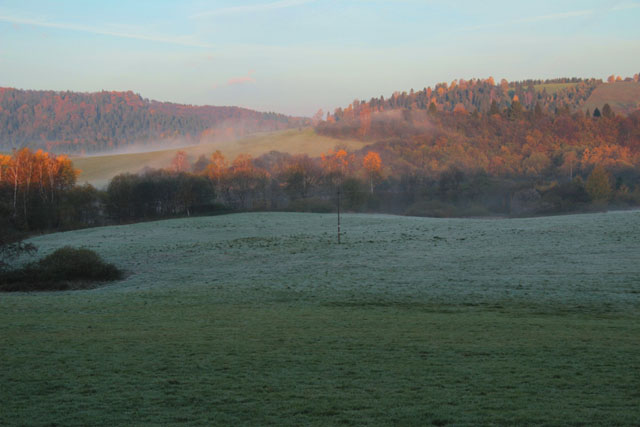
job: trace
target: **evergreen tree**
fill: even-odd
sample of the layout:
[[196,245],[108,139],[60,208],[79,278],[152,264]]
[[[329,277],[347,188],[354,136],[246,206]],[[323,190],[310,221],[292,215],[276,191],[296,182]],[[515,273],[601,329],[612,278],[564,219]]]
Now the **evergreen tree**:
[[541,116],[542,116],[543,112],[542,113],[542,108],[540,104],[540,102],[536,102],[534,109],[534,116],[537,118]]
[[500,114],[500,112],[497,104],[495,100],[493,100],[490,107],[489,111],[489,115]]

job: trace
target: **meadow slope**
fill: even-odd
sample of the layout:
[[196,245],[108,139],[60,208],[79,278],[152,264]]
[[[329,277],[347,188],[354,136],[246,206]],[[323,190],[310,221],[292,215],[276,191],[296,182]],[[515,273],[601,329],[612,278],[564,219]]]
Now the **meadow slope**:
[[597,107],[601,111],[604,104],[608,103],[614,112],[620,114],[627,115],[640,109],[640,83],[631,81],[633,82],[618,82],[602,84],[595,88],[591,95],[583,104],[580,108],[584,111],[588,109],[592,114]]
[[106,154],[102,155],[72,158],[75,167],[81,170],[78,180],[79,183],[88,182],[93,185],[100,187],[106,185],[113,176],[123,172],[137,173],[145,167],[154,168],[168,168],[177,151],[181,150],[186,152],[190,162],[195,162],[200,155],[208,157],[218,149],[231,161],[239,154],[248,154],[255,157],[274,151],[292,154],[307,154],[314,157],[330,150],[339,145],[346,147],[350,150],[356,150],[366,145],[364,142],[346,139],[337,139],[316,134],[311,128],[302,128],[270,133],[265,133],[235,140],[213,142],[179,148],[118,154]]
[[335,215],[279,213],[242,214],[163,221],[52,234],[32,239],[43,255],[63,245],[88,246],[129,272],[126,280],[88,291],[0,295],[0,385],[0,424],[114,425],[119,424],[371,424],[435,425],[458,424],[577,424],[604,425],[637,423],[640,391],[640,211],[504,220],[436,219],[369,215],[344,215],[342,246],[335,243]]

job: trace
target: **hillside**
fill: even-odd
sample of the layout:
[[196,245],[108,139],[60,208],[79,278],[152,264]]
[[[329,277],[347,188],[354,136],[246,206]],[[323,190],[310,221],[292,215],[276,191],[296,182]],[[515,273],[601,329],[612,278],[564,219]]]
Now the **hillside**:
[[342,245],[334,243],[335,215],[271,213],[230,215],[171,220],[52,234],[31,238],[42,257],[65,245],[89,247],[128,272],[125,280],[87,291],[2,294],[0,301],[2,333],[0,380],[0,424],[111,425],[565,425],[636,425],[640,379],[640,287],[637,255],[640,251],[640,212],[621,212],[518,220],[445,220],[374,215],[344,215]]
[[595,88],[603,84],[601,80],[570,78],[543,80],[508,81],[504,79],[497,83],[490,77],[486,79],[454,80],[450,83],[445,82],[421,90],[399,91],[395,92],[389,97],[372,98],[368,101],[356,100],[345,108],[338,108],[329,116],[330,121],[348,120],[363,114],[400,109],[423,110],[447,112],[472,113],[477,110],[479,113],[500,112],[510,107],[516,99],[525,110],[534,110],[537,106],[542,112],[553,113],[561,109],[578,110],[580,106],[591,94]]
[[280,130],[303,125],[306,120],[273,113],[264,113],[236,107],[197,106],[151,101],[131,92],[111,92],[85,93],[23,90],[8,88],[0,88],[0,152],[21,147],[39,148],[58,153],[91,153],[122,149],[133,145],[156,146],[160,144],[196,144],[202,142],[224,141],[253,133]]
[[104,186],[115,175],[125,172],[135,173],[144,168],[167,168],[177,151],[184,151],[191,163],[195,162],[200,155],[208,157],[218,149],[230,160],[241,154],[248,154],[255,157],[274,151],[292,154],[308,154],[314,158],[338,145],[354,151],[363,147],[365,142],[352,139],[338,139],[317,134],[311,128],[305,128],[301,130],[295,129],[252,136],[230,141],[223,141],[207,143],[192,146],[155,151],[125,154],[73,157],[74,166],[81,170],[78,182],[88,182],[97,186]]
[[445,82],[421,90],[397,91],[387,98],[383,96],[367,100],[355,100],[345,108],[337,108],[329,117],[330,121],[349,120],[359,116],[377,112],[402,109],[465,113],[490,113],[502,112],[510,107],[516,100],[525,111],[537,110],[552,115],[559,111],[573,112],[590,108],[592,112],[596,105],[600,110],[605,103],[609,103],[619,114],[629,114],[637,110],[640,103],[640,84],[636,74],[633,78],[606,84],[600,79],[563,78],[559,79],[541,80],[508,81],[504,79],[497,84],[492,77],[486,79],[454,80],[450,83]]
[[[371,143],[370,148],[379,152],[390,175],[419,177],[418,179],[438,180],[446,173],[487,174],[492,176],[552,182],[571,180],[578,174],[585,179],[594,167],[602,166],[616,175],[618,188],[623,183],[629,188],[640,188],[640,110],[636,109],[640,101],[640,83],[631,80],[606,83],[595,80],[564,79],[547,81],[502,82],[498,85],[488,80],[457,81],[416,92],[394,93],[391,98],[373,98],[367,102],[355,101],[344,109],[340,108],[316,126],[317,133],[337,138],[354,138]],[[602,112],[607,102],[613,109],[613,114],[607,109],[602,117],[586,116],[580,108],[589,108],[592,114],[596,104]]]
[[632,81],[622,81],[620,82],[608,83],[600,85],[594,90],[582,106],[582,110],[588,110],[592,112],[597,108],[601,110],[604,104],[609,104],[615,113],[627,115],[640,109],[640,83]]

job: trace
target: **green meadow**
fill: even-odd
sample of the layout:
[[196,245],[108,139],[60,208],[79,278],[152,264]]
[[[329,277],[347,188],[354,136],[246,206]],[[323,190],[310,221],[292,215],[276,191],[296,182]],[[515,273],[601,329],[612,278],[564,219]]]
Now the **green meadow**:
[[544,89],[549,94],[554,94],[559,91],[568,88],[578,85],[575,83],[543,83],[541,84],[534,85],[535,90],[542,92]]
[[638,425],[640,413],[640,211],[631,211],[524,219],[439,219],[368,215],[344,215],[342,245],[335,242],[335,215],[280,213],[253,213],[183,219],[72,231],[33,238],[41,257],[65,245],[91,248],[126,271],[126,279],[84,291],[0,294],[0,425],[489,425]]

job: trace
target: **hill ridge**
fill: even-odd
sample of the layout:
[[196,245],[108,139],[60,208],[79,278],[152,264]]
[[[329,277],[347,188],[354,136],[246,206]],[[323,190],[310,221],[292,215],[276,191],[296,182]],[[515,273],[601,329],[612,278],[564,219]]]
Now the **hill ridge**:
[[1,87],[0,92],[0,150],[27,147],[55,152],[62,152],[78,154],[115,150],[136,144],[153,145],[158,142],[179,142],[183,145],[231,139],[257,132],[276,131],[304,125],[307,119],[271,112],[261,112],[237,106],[191,105],[150,100],[132,91],[113,91],[85,92],[42,90],[29,90]]

